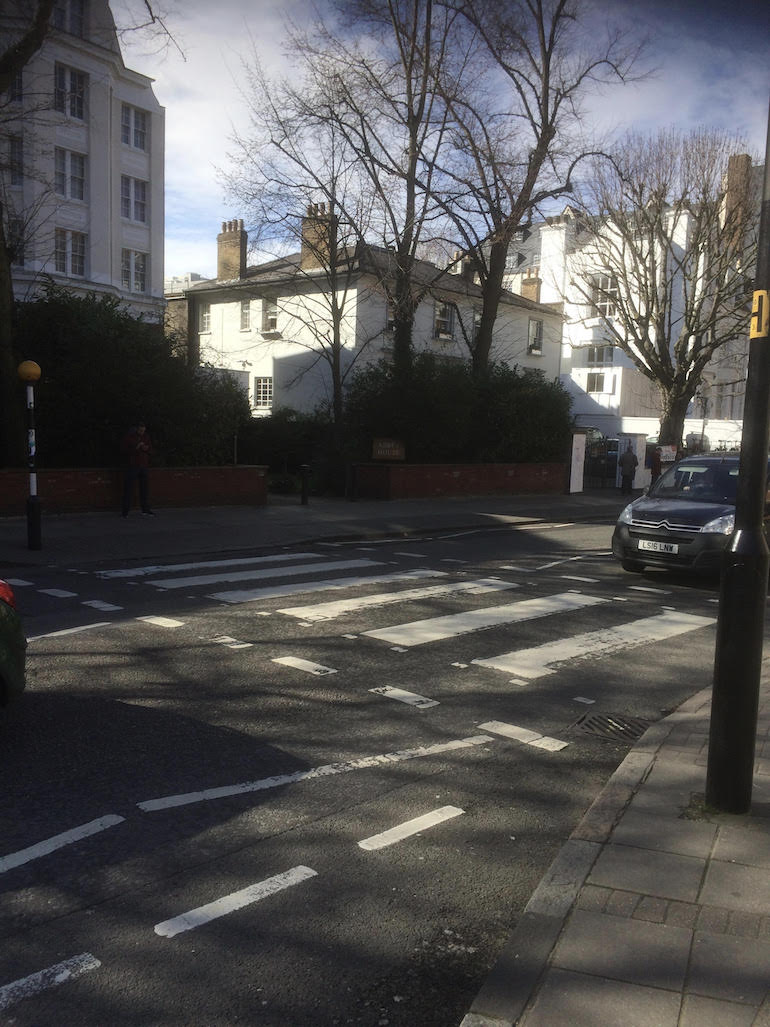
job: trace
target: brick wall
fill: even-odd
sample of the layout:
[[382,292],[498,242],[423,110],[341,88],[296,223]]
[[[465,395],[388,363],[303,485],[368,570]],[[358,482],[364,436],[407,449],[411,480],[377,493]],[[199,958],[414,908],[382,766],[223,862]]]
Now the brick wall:
[[[236,466],[232,467],[167,468],[151,468],[149,474],[150,503],[154,508],[220,505],[265,505],[267,501],[267,466]],[[41,506],[46,513],[58,513],[82,511],[120,510],[123,484],[123,471],[111,469],[42,469],[37,472],[38,490]],[[24,514],[29,491],[29,473],[24,470],[0,470],[0,516]],[[135,486],[134,505],[138,503],[137,485]]]
[[423,498],[446,496],[492,495],[511,495],[527,493],[564,493],[567,487],[567,465],[563,463],[540,464],[357,464],[354,469],[355,491],[357,498],[384,499]]

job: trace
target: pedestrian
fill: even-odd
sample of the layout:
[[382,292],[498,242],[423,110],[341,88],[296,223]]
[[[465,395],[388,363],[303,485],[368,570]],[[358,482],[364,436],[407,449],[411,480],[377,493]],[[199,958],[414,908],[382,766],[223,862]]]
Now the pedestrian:
[[650,456],[651,486],[655,484],[661,473],[661,446],[655,447]]
[[122,517],[127,517],[130,509],[134,490],[134,482],[138,481],[141,512],[145,516],[155,516],[149,505],[148,488],[148,471],[152,446],[152,442],[144,421],[139,421],[136,426],[129,429],[124,436],[120,447],[126,461],[122,507]]
[[636,455],[631,448],[631,443],[629,440],[626,450],[620,455],[619,462],[621,474],[621,493],[630,495],[632,491],[632,484],[636,469],[638,465],[638,460]]

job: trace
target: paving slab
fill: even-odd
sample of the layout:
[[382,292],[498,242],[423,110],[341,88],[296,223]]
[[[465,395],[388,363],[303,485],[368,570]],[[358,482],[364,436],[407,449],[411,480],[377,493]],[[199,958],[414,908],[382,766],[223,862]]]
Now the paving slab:
[[590,884],[641,893],[646,895],[692,902],[697,899],[706,863],[705,859],[624,845],[610,844],[604,847],[595,864],[588,879]]
[[688,992],[727,1001],[760,1006],[770,991],[770,943],[727,935],[696,932],[693,944],[691,962],[687,985]]
[[677,1027],[679,1016],[680,994],[558,969],[549,971],[535,1003],[522,1022],[527,1027],[604,1027],[621,1023],[624,1027]]

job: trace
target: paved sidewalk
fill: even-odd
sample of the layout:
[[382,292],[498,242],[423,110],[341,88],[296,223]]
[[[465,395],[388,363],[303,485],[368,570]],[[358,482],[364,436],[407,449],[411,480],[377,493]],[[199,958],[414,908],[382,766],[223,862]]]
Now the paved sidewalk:
[[762,668],[752,812],[744,816],[709,813],[704,807],[711,688],[698,693],[663,721],[650,728],[614,774],[543,878],[461,1027],[689,1027],[768,1027],[770,1023],[770,656]]
[[285,545],[308,544],[322,540],[404,537],[456,530],[506,528],[537,522],[596,520],[612,526],[627,500],[615,488],[588,493],[427,499],[396,501],[355,501],[314,497],[303,507],[298,496],[270,497],[267,506],[227,506],[157,509],[157,516],[149,517],[133,512],[124,520],[119,512],[42,515],[42,550],[28,550],[26,517],[0,517],[0,577],[15,568],[42,566],[81,566],[85,564],[139,560],[167,560],[207,553],[234,554]]

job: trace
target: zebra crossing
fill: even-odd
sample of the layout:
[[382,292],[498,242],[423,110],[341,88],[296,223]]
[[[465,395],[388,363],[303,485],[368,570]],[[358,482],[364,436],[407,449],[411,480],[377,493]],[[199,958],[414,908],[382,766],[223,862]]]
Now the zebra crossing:
[[[350,629],[339,637],[386,644],[395,652],[405,652],[430,644],[483,636],[490,629],[513,627],[535,621],[557,624],[567,614],[595,611],[598,624],[606,619],[601,609],[613,611],[605,626],[552,638],[535,646],[521,646],[494,654],[470,653],[466,661],[452,665],[506,673],[515,683],[526,684],[575,662],[596,659],[667,640],[715,624],[715,619],[661,605],[671,594],[668,589],[628,584],[623,595],[607,594],[608,583],[592,575],[564,572],[579,569],[574,561],[553,560],[537,565],[542,575],[533,583],[533,571],[502,562],[493,574],[474,575],[474,569],[458,562],[434,568],[422,553],[418,555],[423,566],[403,568],[397,552],[373,551],[360,547],[365,555],[349,554],[334,559],[328,550],[274,553],[265,556],[110,569],[95,571],[95,578],[112,585],[141,586],[145,602],[148,593],[171,600],[180,595],[265,617],[277,617],[299,629],[339,622]],[[324,661],[288,653],[272,659],[275,664],[319,676],[337,672]],[[225,630],[208,640],[235,650],[250,651],[259,636],[259,620],[251,621],[252,636],[245,637],[241,619],[237,638]],[[171,615],[143,614],[132,619],[154,627],[174,629],[185,625],[185,614],[177,610]],[[126,612],[117,603],[81,598],[81,604],[117,616]],[[456,610],[429,617],[416,615],[419,610],[436,603],[454,605]],[[658,603],[658,612],[635,616],[633,603]],[[86,625],[64,629],[71,633],[89,629]],[[90,625],[98,629],[111,622],[102,620]],[[61,589],[62,598],[79,598]],[[378,624],[370,627],[373,613]],[[413,610],[411,620],[402,616]]]

